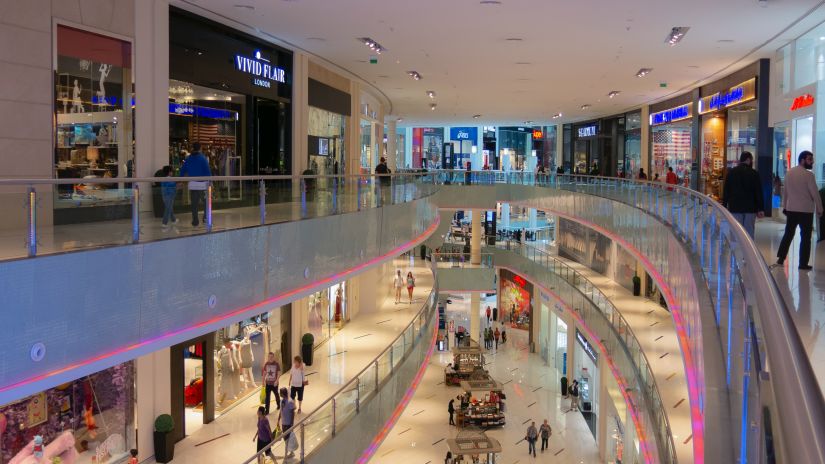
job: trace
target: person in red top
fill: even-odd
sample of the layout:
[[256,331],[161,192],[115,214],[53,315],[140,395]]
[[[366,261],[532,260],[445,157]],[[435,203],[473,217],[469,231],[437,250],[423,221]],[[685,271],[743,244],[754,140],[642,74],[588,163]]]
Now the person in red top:
[[[677,185],[679,180],[672,167],[668,167],[668,171],[666,175],[666,179],[665,180],[667,184],[673,185]],[[668,190],[673,190],[672,188],[668,188]]]
[[486,308],[486,315],[488,323],[490,322],[491,318],[491,309],[488,305]]

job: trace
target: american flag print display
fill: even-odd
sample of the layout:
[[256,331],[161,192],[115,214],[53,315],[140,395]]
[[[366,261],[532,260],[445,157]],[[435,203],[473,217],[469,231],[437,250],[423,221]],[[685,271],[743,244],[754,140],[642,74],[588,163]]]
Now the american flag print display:
[[654,129],[653,136],[653,170],[652,174],[659,174],[659,177],[663,182],[665,177],[668,167],[672,167],[674,171],[680,179],[680,183],[684,184],[688,182],[690,173],[691,163],[691,132],[690,127],[664,127]]

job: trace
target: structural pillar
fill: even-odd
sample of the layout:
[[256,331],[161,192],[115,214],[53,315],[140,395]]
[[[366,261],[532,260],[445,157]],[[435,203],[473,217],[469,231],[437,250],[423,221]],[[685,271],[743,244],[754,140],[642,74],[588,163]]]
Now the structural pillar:
[[482,226],[481,219],[483,214],[483,210],[474,210],[471,219],[471,253],[470,262],[474,265],[481,265],[481,255],[482,237],[484,233],[484,230]]
[[537,227],[537,210],[533,208],[528,208],[528,229],[535,230]]
[[394,173],[397,171],[398,164],[397,141],[397,122],[394,117],[386,122],[387,131],[386,135],[387,139],[387,163],[390,170]]
[[292,83],[292,138],[291,175],[296,176],[301,175],[308,166],[308,138],[307,138],[309,123],[308,85],[309,67],[309,58],[305,53],[296,52],[294,55]]
[[[650,108],[647,104],[641,107],[641,142],[640,159],[641,165],[652,178],[652,174],[650,162],[650,122],[649,124]],[[631,179],[638,175],[637,171],[630,176]]]
[[470,330],[471,338],[483,345],[482,337],[480,336],[481,332],[480,317],[480,293],[472,291],[470,301]]
[[510,225],[510,205],[507,203],[501,203],[501,224],[503,229],[509,229]]

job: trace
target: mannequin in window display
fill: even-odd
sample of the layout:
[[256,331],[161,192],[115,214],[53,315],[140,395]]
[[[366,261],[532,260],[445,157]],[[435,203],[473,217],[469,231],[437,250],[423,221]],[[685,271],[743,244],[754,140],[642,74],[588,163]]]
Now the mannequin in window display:
[[320,338],[321,331],[323,323],[323,320],[321,312],[321,296],[319,296],[325,292],[321,292],[318,294],[311,296],[309,300],[310,310],[308,318],[309,331]]
[[343,289],[339,286],[336,292],[335,304],[334,315],[334,320],[339,326],[342,322],[342,315],[343,293]]
[[252,345],[248,332],[239,344],[239,352],[241,363],[241,375],[244,382],[245,389],[258,388],[254,380],[252,369],[254,360],[254,355],[252,349]]
[[235,396],[241,396],[244,390],[243,386],[241,368],[240,343],[235,340],[231,340],[231,349],[232,357],[234,361],[235,365],[235,370],[232,377],[233,385],[235,393]]
[[98,104],[105,106],[109,104],[106,100],[106,92],[104,84],[105,80],[108,76],[112,68],[112,65],[105,64],[101,64],[99,68],[100,76],[99,85],[99,89],[96,93],[98,98]]
[[232,379],[238,377],[239,365],[236,363],[231,339],[225,339],[224,344],[217,353],[218,365],[221,378],[218,399],[219,405],[226,400],[234,400],[237,395],[237,391],[235,387],[236,382]]
[[74,85],[72,91],[72,104],[71,113],[81,113],[85,112],[85,109],[81,99],[81,88],[77,79],[74,79]]

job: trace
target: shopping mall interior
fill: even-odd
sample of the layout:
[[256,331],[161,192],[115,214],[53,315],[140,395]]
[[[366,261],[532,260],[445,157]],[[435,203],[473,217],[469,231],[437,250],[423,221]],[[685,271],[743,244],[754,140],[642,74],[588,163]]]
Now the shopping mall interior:
[[309,463],[482,464],[770,464],[825,463],[825,248],[825,112],[825,0],[576,1],[516,0],[387,1],[355,0],[0,0],[0,337],[8,342],[0,354],[0,464]]

